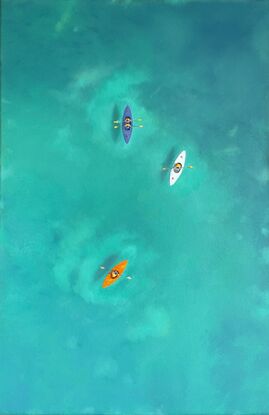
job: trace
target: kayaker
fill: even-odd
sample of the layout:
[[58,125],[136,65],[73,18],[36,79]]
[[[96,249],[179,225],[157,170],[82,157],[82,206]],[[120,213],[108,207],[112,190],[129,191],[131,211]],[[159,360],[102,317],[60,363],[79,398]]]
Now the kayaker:
[[128,130],[130,130],[132,125],[132,121],[130,117],[126,116],[128,117],[125,117],[124,122],[124,127]]
[[179,173],[180,172],[182,168],[182,164],[180,163],[176,163],[173,168],[174,173]]
[[119,272],[116,270],[112,270],[111,273],[111,278],[114,279],[118,277],[119,276]]

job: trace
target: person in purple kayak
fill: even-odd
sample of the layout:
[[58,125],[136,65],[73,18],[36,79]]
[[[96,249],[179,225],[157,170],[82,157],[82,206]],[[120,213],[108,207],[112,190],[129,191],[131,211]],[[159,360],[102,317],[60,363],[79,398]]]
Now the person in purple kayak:
[[125,116],[124,123],[124,128],[128,130],[130,130],[132,127],[132,120],[131,118],[127,116],[126,118]]

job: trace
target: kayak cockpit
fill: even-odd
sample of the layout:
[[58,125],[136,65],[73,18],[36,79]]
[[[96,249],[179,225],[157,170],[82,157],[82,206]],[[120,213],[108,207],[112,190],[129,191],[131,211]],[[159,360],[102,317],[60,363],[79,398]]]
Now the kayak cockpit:
[[179,173],[180,172],[182,168],[182,164],[180,163],[176,163],[173,168],[174,173]]

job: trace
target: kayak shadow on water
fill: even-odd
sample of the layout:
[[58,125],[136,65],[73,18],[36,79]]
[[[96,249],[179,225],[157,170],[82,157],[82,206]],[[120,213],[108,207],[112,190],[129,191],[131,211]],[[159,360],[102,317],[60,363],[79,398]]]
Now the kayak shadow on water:
[[118,105],[114,105],[112,113],[112,135],[113,139],[115,142],[119,142],[120,138],[121,128],[114,128],[114,121],[117,120],[121,121],[120,120],[121,115],[120,114]]
[[100,269],[100,268],[96,270],[94,276],[94,280],[97,281],[103,278],[104,279],[105,277],[114,265],[116,265],[117,261],[117,260],[119,257],[119,253],[115,253],[106,257],[100,266],[100,267],[102,266],[106,269]]
[[[172,146],[174,147],[171,147],[161,167],[161,170],[160,175],[161,181],[164,181],[168,173],[171,168],[173,163],[176,158],[177,154],[177,150],[176,146]],[[169,169],[169,170],[162,170],[163,167],[165,167]]]

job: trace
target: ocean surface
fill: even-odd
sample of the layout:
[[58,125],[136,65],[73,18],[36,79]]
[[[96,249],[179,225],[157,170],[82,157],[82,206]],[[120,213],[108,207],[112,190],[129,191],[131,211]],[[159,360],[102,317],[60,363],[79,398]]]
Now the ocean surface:
[[[220,1],[132,0],[2,0],[2,75],[1,108],[2,128],[1,217],[2,223],[0,277],[0,414],[67,414],[152,415],[269,413],[269,41],[269,1]],[[129,145],[124,142],[120,129],[113,129],[113,121],[121,118],[126,105],[130,105],[135,119],[141,117],[144,128],[135,128]],[[161,168],[170,167],[181,150],[187,151],[186,167],[176,185],[169,187],[169,173]],[[125,274],[112,286],[103,290],[102,283],[109,269],[126,258],[129,262]]]

